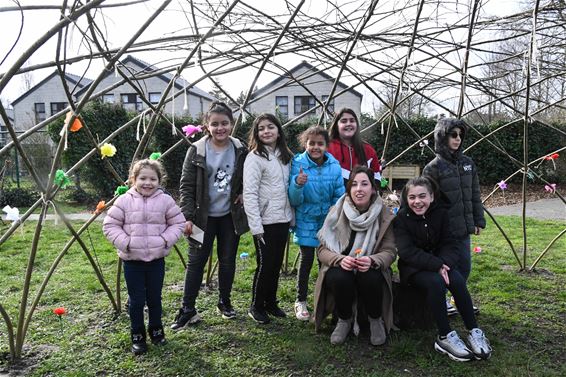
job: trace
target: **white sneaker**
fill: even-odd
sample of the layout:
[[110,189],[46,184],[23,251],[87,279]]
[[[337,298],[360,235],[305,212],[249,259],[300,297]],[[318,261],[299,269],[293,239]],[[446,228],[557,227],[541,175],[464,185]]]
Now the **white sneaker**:
[[467,338],[468,344],[476,359],[480,360],[481,359],[485,360],[489,359],[491,355],[492,349],[488,340],[485,336],[482,330],[478,328],[473,328],[469,333]]
[[434,346],[436,351],[448,355],[452,360],[464,362],[474,359],[474,355],[472,352],[465,344],[458,335],[454,329],[443,339],[437,337],[436,341]]
[[301,321],[308,321],[310,317],[310,315],[307,307],[307,303],[304,301],[296,301],[294,305],[294,310],[296,318]]
[[450,298],[447,298],[446,301],[447,315],[449,316],[453,316],[459,313],[455,305],[455,302],[453,297]]

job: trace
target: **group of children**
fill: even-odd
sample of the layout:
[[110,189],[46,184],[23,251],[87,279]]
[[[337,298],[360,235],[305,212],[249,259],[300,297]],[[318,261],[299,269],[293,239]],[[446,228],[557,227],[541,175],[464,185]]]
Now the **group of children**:
[[[343,109],[337,113],[328,131],[314,125],[301,134],[300,141],[305,151],[294,156],[287,144],[281,122],[272,114],[262,114],[254,120],[247,146],[231,134],[234,124],[233,113],[225,103],[214,101],[205,116],[206,135],[189,147],[183,164],[180,186],[180,208],[161,188],[165,176],[158,161],[140,160],[132,166],[129,176],[130,190],[118,198],[107,214],[103,227],[105,235],[115,245],[124,264],[124,273],[130,301],[132,352],[143,355],[147,350],[146,336],[148,332],[152,344],[161,345],[165,343],[162,321],[161,294],[164,272],[164,258],[183,233],[187,236],[204,231],[202,243],[189,236],[189,255],[182,303],[171,329],[177,331],[201,320],[195,306],[206,264],[215,240],[217,244],[219,293],[217,308],[222,318],[233,319],[237,314],[230,300],[240,236],[249,230],[253,236],[257,266],[254,274],[249,317],[261,324],[270,323],[270,317],[286,317],[277,300],[278,280],[290,228],[300,249],[300,262],[297,280],[297,297],[294,310],[297,319],[305,321],[311,318],[307,305],[308,283],[316,249],[320,244],[317,236],[330,209],[345,193],[345,182],[356,165],[368,166],[379,181],[381,166],[375,150],[361,139],[358,117],[352,109]],[[489,357],[491,349],[476,323],[465,281],[469,273],[469,235],[484,227],[476,170],[471,160],[461,154],[461,142],[466,128],[462,122],[450,123],[442,119],[437,127],[447,124],[435,143],[448,146],[447,156],[441,153],[425,169],[447,194],[449,201],[463,207],[449,206],[448,213],[435,202],[432,186],[426,178],[410,181],[404,191],[402,209],[394,222],[399,256],[399,268],[402,280],[426,290],[429,303],[437,322],[439,333],[434,348],[457,360]],[[469,349],[449,327],[444,300],[447,287],[454,296],[456,305],[470,331]],[[147,332],[144,324],[144,304],[148,307],[149,322]],[[462,226],[453,238],[451,225]],[[438,232],[432,239],[423,229]],[[444,306],[440,311],[439,296]]]

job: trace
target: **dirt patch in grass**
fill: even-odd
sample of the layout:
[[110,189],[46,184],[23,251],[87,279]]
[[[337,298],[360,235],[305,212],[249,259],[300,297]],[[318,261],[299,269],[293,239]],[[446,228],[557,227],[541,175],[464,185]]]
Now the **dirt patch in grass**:
[[[522,185],[515,183],[509,183],[507,189],[503,191],[499,189],[483,204],[489,208],[522,203]],[[543,184],[531,184],[526,186],[526,198],[527,202],[531,202],[543,199],[548,199],[555,198],[556,196],[545,191]],[[484,200],[494,188],[494,186],[481,186],[482,200]]]
[[39,345],[33,348],[24,346],[22,358],[12,363],[9,360],[9,353],[0,355],[0,376],[8,376],[13,377],[26,376],[30,375],[37,365],[51,354],[59,350],[59,347],[54,345]]

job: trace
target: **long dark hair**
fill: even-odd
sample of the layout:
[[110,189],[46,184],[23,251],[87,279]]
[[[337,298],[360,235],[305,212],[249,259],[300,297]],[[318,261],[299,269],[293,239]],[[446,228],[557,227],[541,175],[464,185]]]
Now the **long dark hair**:
[[360,165],[365,165],[367,160],[363,146],[364,143],[361,137],[360,129],[361,125],[355,111],[349,108],[341,108],[336,114],[333,119],[331,125],[329,129],[330,139],[332,140],[336,139],[340,139],[339,133],[339,129],[338,125],[340,119],[345,112],[353,116],[356,121],[357,127],[354,135],[352,139],[352,146],[357,157]]
[[280,152],[280,159],[285,165],[289,163],[293,156],[292,151],[288,148],[284,132],[281,124],[279,120],[275,115],[268,113],[264,113],[257,116],[253,122],[252,127],[249,133],[249,138],[248,143],[250,151],[263,157],[269,160],[269,154],[264,144],[259,140],[258,129],[259,123],[266,120],[274,124],[278,130],[278,137],[276,143],[276,147]]
[[376,183],[374,177],[374,173],[372,169],[364,165],[356,165],[352,170],[346,185],[346,195],[352,199],[351,194],[351,190],[355,176],[360,173],[363,173],[367,175],[373,190],[372,196],[370,198],[370,205],[374,203],[378,196],[379,191]]

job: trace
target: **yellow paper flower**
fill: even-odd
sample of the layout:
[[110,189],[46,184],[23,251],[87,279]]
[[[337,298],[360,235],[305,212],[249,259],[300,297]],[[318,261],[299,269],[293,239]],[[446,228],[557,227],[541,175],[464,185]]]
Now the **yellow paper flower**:
[[117,150],[115,146],[109,143],[105,143],[100,147],[100,151],[102,156],[101,158],[109,157],[113,157],[116,154]]

